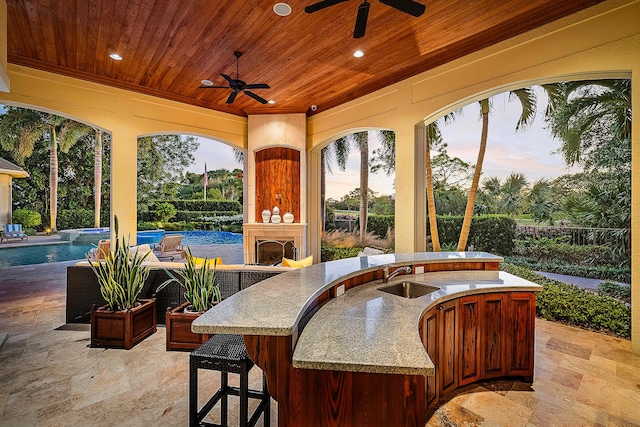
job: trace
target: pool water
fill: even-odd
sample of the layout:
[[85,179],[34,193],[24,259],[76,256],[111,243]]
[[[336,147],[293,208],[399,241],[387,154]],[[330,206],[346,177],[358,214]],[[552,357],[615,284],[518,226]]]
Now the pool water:
[[[0,248],[0,268],[12,266],[37,264],[85,259],[86,253],[97,245],[89,244],[78,244],[63,243],[59,244],[51,244],[28,246]],[[169,232],[165,234],[180,234],[184,236],[182,242],[183,246],[202,246],[214,244],[242,244],[243,240],[242,234],[217,231],[183,231],[181,232]],[[143,237],[141,232],[138,236],[138,244],[151,244],[158,243],[162,237],[163,232],[147,233]]]

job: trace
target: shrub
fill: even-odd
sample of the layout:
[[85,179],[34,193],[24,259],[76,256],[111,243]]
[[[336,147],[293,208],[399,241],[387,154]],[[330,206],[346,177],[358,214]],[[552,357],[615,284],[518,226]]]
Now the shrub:
[[164,202],[154,204],[152,209],[155,213],[156,218],[155,219],[159,221],[167,221],[176,215],[177,209],[170,203]]
[[163,200],[160,202],[166,202],[171,204],[179,211],[217,211],[224,212],[228,215],[242,213],[242,205],[236,201],[192,200],[179,200]]
[[63,210],[59,210],[57,216],[57,228],[62,230],[66,229],[85,228],[89,228],[94,226],[95,216],[93,209],[65,209]]
[[628,257],[621,257],[609,247],[604,245],[577,245],[560,242],[556,239],[544,238],[535,239],[531,238],[516,241],[514,255],[535,260],[539,262],[543,262],[564,263],[574,265],[620,267],[628,265]]
[[321,249],[321,262],[331,261],[345,258],[356,257],[363,248],[361,247],[341,247],[322,244]]
[[[497,254],[505,256],[510,255],[513,251],[516,232],[516,224],[514,219],[507,216],[499,215],[488,215],[484,216],[474,216],[471,223],[468,245],[473,245],[476,251],[483,251]],[[442,247],[456,247],[462,226],[463,220],[463,216],[437,215],[438,229],[438,234]],[[430,234],[430,228],[428,220],[427,223],[427,233]]]
[[[395,219],[394,215],[374,215],[368,215],[367,226],[367,231],[381,238],[385,238],[390,230],[394,229],[395,225]],[[358,222],[356,222],[356,230],[359,227]]]
[[600,332],[609,333],[626,339],[630,338],[631,330],[631,309],[623,302],[614,298],[593,293],[573,285],[567,284],[544,277],[527,268],[506,263],[502,263],[502,270],[543,286],[543,290],[537,294],[536,311],[538,316],[550,320],[562,322],[570,325]]
[[626,267],[586,266],[561,264],[550,262],[539,262],[527,258],[515,257],[505,257],[506,261],[515,265],[522,266],[538,271],[544,271],[559,274],[563,274],[595,279],[610,280],[627,283],[631,282],[631,272],[630,268]]
[[41,216],[39,212],[27,209],[18,209],[13,212],[12,217],[12,222],[16,224],[22,224],[23,228],[33,228],[39,226],[42,222]]
[[626,285],[614,282],[609,281],[605,281],[598,285],[598,294],[608,296],[625,302],[625,303],[631,304],[631,287]]
[[144,222],[138,222],[137,226],[137,230],[141,231],[150,230],[154,230],[158,229],[158,224],[159,223],[146,221],[147,222],[142,221]]

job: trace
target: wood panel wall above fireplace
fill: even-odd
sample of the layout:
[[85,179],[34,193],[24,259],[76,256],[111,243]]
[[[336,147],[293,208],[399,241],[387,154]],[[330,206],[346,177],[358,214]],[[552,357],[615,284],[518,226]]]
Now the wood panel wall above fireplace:
[[282,147],[273,147],[260,150],[255,152],[255,170],[256,182],[255,201],[255,219],[261,218],[261,212],[266,209],[271,210],[277,205],[280,209],[280,216],[290,211],[294,216],[294,222],[300,222],[300,152],[294,149]]

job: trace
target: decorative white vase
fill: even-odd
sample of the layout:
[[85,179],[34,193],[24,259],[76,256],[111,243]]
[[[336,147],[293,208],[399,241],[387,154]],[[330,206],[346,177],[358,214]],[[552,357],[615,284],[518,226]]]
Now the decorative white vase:
[[294,215],[292,213],[288,212],[283,215],[283,222],[288,224],[293,223],[294,219]]
[[263,210],[262,213],[262,217],[263,223],[269,223],[270,221],[271,216],[271,212],[268,210]]
[[275,214],[271,216],[271,221],[273,224],[277,224],[281,222],[281,216],[279,214]]
[[273,209],[273,213],[274,215],[278,215],[280,214],[280,210],[278,206],[275,206]]

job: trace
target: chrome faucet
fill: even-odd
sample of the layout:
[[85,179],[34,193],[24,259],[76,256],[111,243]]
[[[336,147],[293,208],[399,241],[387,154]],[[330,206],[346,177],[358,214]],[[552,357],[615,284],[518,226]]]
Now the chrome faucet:
[[389,280],[398,275],[402,273],[404,273],[408,274],[412,272],[412,270],[411,266],[407,266],[401,267],[395,270],[390,274],[389,273],[389,267],[384,266],[386,267],[383,267],[383,282],[384,284],[388,283]]

